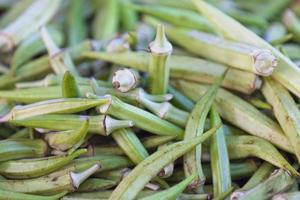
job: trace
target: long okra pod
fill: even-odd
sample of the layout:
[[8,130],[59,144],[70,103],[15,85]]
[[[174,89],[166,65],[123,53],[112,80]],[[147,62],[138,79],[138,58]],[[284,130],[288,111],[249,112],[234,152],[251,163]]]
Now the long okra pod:
[[[145,185],[166,165],[189,151],[194,148],[194,147],[208,138],[215,132],[218,127],[215,127],[207,132],[201,136],[190,140],[174,143],[154,153],[148,157],[144,160],[138,165],[124,178],[111,195],[109,199],[113,200],[122,199],[126,198],[127,199],[135,198],[137,196],[138,192],[142,190]],[[145,172],[151,172],[149,173],[143,173]]]
[[300,120],[300,112],[293,98],[285,88],[277,82],[269,78],[265,78],[263,87],[262,92],[267,101],[272,105],[273,111],[276,118],[280,124],[291,145],[296,156],[297,156],[298,162],[300,161],[300,126],[299,128]]
[[[260,112],[255,107],[238,97],[227,91],[223,89],[219,89],[216,98],[216,104],[217,110],[222,118],[228,121],[232,124],[244,130],[250,134],[263,138],[269,141],[273,144],[282,149],[289,152],[293,152],[290,143],[280,127],[271,119]],[[208,87],[204,85],[183,81],[176,81],[173,85],[187,96],[193,100],[196,101],[204,94]]]
[[[193,3],[206,19],[210,21],[214,29],[224,37],[231,40],[236,41],[243,42],[247,41],[248,44],[254,45],[258,47],[265,48],[271,50],[278,60],[277,69],[273,72],[272,76],[275,80],[279,82],[293,93],[300,97],[300,80],[299,78],[300,74],[300,70],[297,65],[275,48],[273,47],[258,36],[249,30],[233,19],[212,6],[201,0],[193,0]],[[226,26],[223,25],[226,24]]]
[[[186,125],[184,137],[184,141],[190,140],[202,134],[204,130],[205,121],[207,117],[208,113],[216,95],[219,87],[224,77],[224,73],[223,76],[217,79],[215,82],[199,100],[195,105],[189,117]],[[198,145],[196,148],[184,155],[183,158],[185,176],[188,177],[193,174],[196,174],[197,176],[189,186],[192,189],[197,191],[197,192],[201,189],[205,182],[205,176],[203,172],[201,160],[202,146]]]
[[0,174],[4,175],[6,177],[13,179],[22,179],[39,177],[51,173],[64,166],[71,162],[74,159],[82,154],[86,152],[87,151],[82,149],[77,151],[70,155],[66,156],[56,156],[40,158],[26,159],[15,160],[3,162],[0,165]]
[[[224,65],[201,59],[192,57],[172,55],[169,60],[169,65],[171,69],[171,78],[183,79],[201,83],[212,83],[214,79],[222,75],[226,71],[228,67]],[[143,71],[148,71],[148,64],[150,57],[149,53],[141,52],[126,52],[118,53],[96,52],[84,52],[82,56],[93,59],[98,59],[118,64],[127,66]],[[261,80],[253,73],[247,72],[233,68],[229,68],[227,73],[222,84],[222,86],[248,94],[252,93],[256,89],[260,88],[261,84]]]
[[[226,144],[225,137],[223,130],[223,129],[222,125],[217,131],[215,135],[211,137],[210,142],[211,168],[212,166],[213,188],[214,196],[217,197],[228,190],[231,186],[231,179],[229,163],[229,158]],[[212,105],[210,112],[210,117],[211,125],[212,127],[217,125],[217,124],[221,123],[221,120],[219,115],[214,105]]]

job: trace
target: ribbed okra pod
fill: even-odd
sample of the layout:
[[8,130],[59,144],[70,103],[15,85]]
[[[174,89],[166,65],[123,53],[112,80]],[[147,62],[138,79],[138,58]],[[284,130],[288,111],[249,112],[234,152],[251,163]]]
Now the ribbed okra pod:
[[280,124],[293,149],[293,151],[297,157],[298,163],[300,160],[300,126],[299,128],[300,120],[300,112],[298,107],[292,96],[289,94],[288,90],[278,83],[270,78],[265,78],[263,87],[262,92],[267,101],[272,105],[273,111],[276,118]]
[[36,31],[37,31],[40,26],[46,24],[55,14],[59,7],[61,0],[39,0],[33,2],[30,6],[11,23],[1,30],[0,45],[0,49],[3,51],[10,51],[24,39]]
[[[167,34],[171,41],[172,41],[187,49],[189,51],[195,54],[209,59],[215,61],[225,64],[229,66],[244,70],[264,76],[268,76],[271,75],[277,64],[276,59],[269,49],[263,49],[248,45],[243,43],[233,42],[229,40],[226,40],[216,36],[201,32],[198,32],[194,30],[181,30],[177,28],[167,28],[166,30]],[[205,51],[201,51],[201,49],[205,49]]]
[[12,179],[22,179],[33,178],[43,176],[55,171],[66,165],[72,161],[74,159],[82,154],[86,153],[86,150],[82,149],[81,149],[68,156],[55,156],[39,158],[25,159],[13,160],[0,163],[0,174]]
[[167,89],[169,82],[170,67],[168,61],[169,58],[172,52],[172,47],[171,43],[167,40],[165,33],[165,29],[163,25],[158,25],[155,40],[149,44],[150,56],[149,64],[148,67],[148,71],[149,75],[148,80],[149,84],[148,85],[148,89],[151,94],[165,94],[167,91]]
[[255,186],[255,187],[247,191],[239,190],[232,193],[231,198],[231,199],[235,200],[239,200],[241,199],[245,200],[257,198],[260,199],[268,199],[277,193],[282,192],[288,189],[293,185],[294,181],[294,180],[290,175],[289,173],[282,169],[278,170],[276,170],[272,173],[268,179]]
[[[124,199],[124,198],[129,199],[135,198],[137,195],[143,188],[159,171],[163,169],[164,166],[173,161],[177,158],[188,152],[198,144],[201,143],[215,133],[215,132],[218,127],[214,127],[214,128],[210,130],[206,133],[198,137],[191,140],[183,141],[172,144],[154,153],[148,157],[144,160],[131,171],[121,182],[113,192],[110,197],[111,200]],[[149,172],[151,173],[144,173]]]
[[100,115],[92,116],[82,115],[60,114],[49,114],[40,116],[25,118],[27,119],[8,121],[12,124],[18,126],[22,126],[36,128],[40,128],[59,131],[66,131],[74,129],[78,129],[82,124],[83,120],[89,120],[89,125],[88,132],[90,133],[103,135],[107,136],[112,132],[120,128],[125,128],[133,126],[132,121],[128,120],[118,120],[111,117],[107,115]]
[[[217,93],[219,87],[224,77],[224,74],[222,77],[218,78],[215,82],[197,102],[194,107],[190,114],[186,125],[184,137],[184,141],[192,140],[192,139],[197,137],[203,134],[204,130],[205,121],[209,112],[211,106]],[[186,178],[196,173],[196,176],[192,183],[189,186],[189,188],[195,190],[198,194],[205,182],[205,175],[203,172],[201,160],[202,146],[198,145],[192,150],[187,153],[183,156],[183,165]],[[212,126],[214,127],[221,124],[220,123]]]
[[[269,141],[276,146],[284,150],[289,152],[293,152],[293,151],[287,138],[278,124],[255,108],[255,107],[243,100],[237,96],[223,89],[219,89],[215,99],[216,103],[217,110],[222,118],[226,120],[232,124],[251,134],[265,139]],[[202,85],[185,81],[176,81],[173,85],[187,96],[193,100],[196,101],[204,94],[208,87],[206,85]]]
[[[214,79],[218,77],[226,71],[228,68],[224,65],[201,59],[192,57],[184,56],[180,56],[172,55],[169,60],[169,65],[171,69],[171,78],[183,79],[201,83],[212,83]],[[82,55],[87,58],[96,59],[102,60],[118,64],[127,66],[143,71],[148,71],[148,64],[150,57],[149,53],[141,52],[127,52],[117,53],[95,52],[84,52]],[[237,69],[229,68],[227,73],[222,84],[222,86],[248,94],[252,93],[255,90],[261,87],[261,81],[255,74]]]
[[[212,169],[213,187],[214,196],[217,197],[228,190],[231,186],[231,176],[230,171],[229,158],[226,143],[225,136],[223,131],[223,127],[222,126],[217,130],[216,134],[211,137],[210,142],[210,147],[211,165]],[[219,115],[217,111],[216,110],[215,105],[212,105],[210,112],[210,119],[211,127],[213,127],[221,123],[222,123]]]
[[45,155],[46,155],[48,149],[47,145],[43,140],[37,139],[33,140],[29,139],[8,139],[4,140],[0,140],[0,161],[4,161],[16,159],[25,158],[41,157]]
[[[300,70],[297,65],[275,48],[273,47],[258,36],[252,32],[230,17],[226,15],[219,10],[201,0],[193,0],[193,2],[201,13],[207,20],[211,22],[212,27],[225,38],[235,41],[243,42],[247,41],[248,44],[254,45],[258,47],[270,49],[275,56],[277,57],[278,63],[275,71],[273,72],[272,77],[293,93],[299,97],[300,95],[300,80],[299,78],[300,74]],[[226,26],[223,25],[226,24]]]
[[78,173],[69,172],[62,174],[53,173],[46,176],[41,177],[32,179],[20,180],[0,180],[0,189],[6,189],[4,190],[19,192],[31,194],[41,194],[48,195],[55,194],[66,191],[71,192],[75,191],[81,183],[94,173],[101,167],[99,164],[96,164],[85,170]]

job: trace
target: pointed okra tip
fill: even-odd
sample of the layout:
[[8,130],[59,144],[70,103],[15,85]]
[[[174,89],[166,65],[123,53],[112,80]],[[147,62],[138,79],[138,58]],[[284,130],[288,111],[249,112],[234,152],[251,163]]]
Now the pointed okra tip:
[[157,27],[157,31],[155,39],[153,42],[151,42],[149,46],[151,53],[162,54],[170,54],[172,51],[172,44],[168,41],[166,36],[165,31],[164,25],[160,24],[158,24]]

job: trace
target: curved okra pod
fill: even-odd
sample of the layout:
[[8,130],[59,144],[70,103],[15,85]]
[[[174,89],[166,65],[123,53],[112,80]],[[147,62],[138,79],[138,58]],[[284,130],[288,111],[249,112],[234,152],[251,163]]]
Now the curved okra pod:
[[277,194],[272,197],[272,200],[298,200],[300,197],[300,193],[299,191],[297,192],[291,192],[281,193]]
[[69,71],[74,75],[78,76],[79,75],[75,66],[72,60],[71,55],[67,52],[62,52],[55,43],[48,32],[45,26],[40,28],[40,33],[46,47],[48,51],[49,57],[49,59],[51,67],[56,74],[63,74],[67,71]]
[[157,27],[157,31],[156,36],[154,41],[149,44],[150,54],[151,54],[149,63],[148,68],[149,77],[148,78],[149,86],[148,84],[148,89],[151,94],[164,94],[167,92],[167,88],[169,83],[170,65],[168,64],[168,60],[172,52],[172,45],[167,39],[165,34],[164,27],[163,25],[159,24]]
[[106,104],[108,100],[107,98],[88,99],[80,98],[65,98],[60,99],[55,99],[44,101],[39,102],[22,106],[15,106],[7,116],[3,117],[1,121],[3,122],[7,120],[17,120],[46,114],[59,113],[63,114],[80,112],[103,104]]
[[191,176],[182,181],[174,186],[170,188],[163,191],[162,191],[155,193],[152,195],[142,198],[140,199],[143,200],[148,200],[165,199],[176,199],[183,191],[193,180],[196,176],[197,175],[191,175]]
[[286,89],[281,85],[277,82],[269,78],[265,78],[263,87],[262,92],[267,101],[272,105],[274,115],[281,126],[290,143],[297,158],[298,162],[300,161],[300,126],[299,128],[300,120],[300,111],[296,103],[293,98],[290,94],[287,89]]
[[43,194],[48,195],[55,194],[66,191],[71,192],[75,191],[83,181],[84,181],[90,176],[96,172],[101,167],[99,164],[95,164],[87,169],[78,173],[71,172],[63,173],[65,174],[54,173],[41,177],[32,179],[18,180],[0,180],[0,189],[6,189],[4,190],[19,192],[31,194]]
[[267,162],[265,162],[261,164],[261,165],[248,181],[246,183],[242,188],[244,190],[249,190],[253,188],[268,178],[270,174],[274,171],[275,167],[269,163]]
[[[123,102],[117,98],[113,96],[109,95],[106,97],[110,100],[109,101],[108,103],[99,107],[99,111],[102,113],[107,113],[121,119],[129,119],[133,121],[135,126],[155,134],[162,135],[176,135],[180,137],[183,135],[183,130],[176,126],[164,120],[163,120],[156,116],[139,108]],[[88,94],[93,97],[94,95],[92,94]]]
[[82,124],[78,129],[67,131],[58,132],[54,133],[50,133],[46,134],[45,139],[52,148],[57,150],[64,151],[65,151],[71,148],[86,137],[88,130],[89,126],[89,122],[87,118],[86,120],[82,120]]
[[195,12],[190,10],[184,9],[174,8],[165,6],[157,5],[133,5],[132,7],[139,12],[145,14],[150,15],[154,17],[156,17],[173,25],[176,26],[194,29],[201,31],[209,32],[213,32],[213,30],[205,18],[204,18]]
[[49,114],[45,115],[37,116],[19,120],[12,120],[8,122],[14,125],[36,128],[40,128],[52,130],[62,131],[66,131],[74,129],[78,129],[82,124],[82,120],[89,120],[89,125],[88,132],[90,133],[103,135],[107,136],[112,132],[120,128],[125,128],[133,126],[132,121],[128,120],[118,120],[111,117],[107,115],[102,115],[90,116],[82,115],[60,114]]
[[56,200],[65,196],[67,192],[62,192],[51,196],[37,195],[28,194],[16,192],[4,190],[1,189],[0,192],[0,199],[4,199],[3,200],[7,199],[18,200]]
[[78,87],[75,77],[68,71],[67,70],[64,74],[62,81],[61,88],[62,86],[62,97],[65,98],[72,98],[81,97],[79,85]]
[[229,153],[230,159],[237,159],[244,158],[250,156],[254,156],[266,161],[278,167],[286,170],[291,174],[294,176],[298,176],[299,174],[288,162],[272,144],[265,140],[261,138],[254,136],[249,136],[243,135],[245,136],[226,136],[226,140],[227,148]]
[[[230,40],[241,42],[247,41],[247,43],[258,47],[265,48],[271,50],[278,60],[278,64],[275,71],[273,72],[272,77],[273,78],[299,97],[300,97],[300,79],[298,78],[300,75],[300,71],[297,65],[275,48],[273,47],[261,38],[252,32],[230,17],[226,15],[219,10],[210,5],[204,1],[200,0],[193,0],[193,2],[196,7],[207,20],[211,22],[212,27],[222,36]],[[273,10],[271,13],[272,17],[274,15]],[[284,2],[282,1],[276,1],[277,3]],[[262,11],[263,14],[266,11]],[[226,26],[223,25],[226,24]]]
[[[243,100],[237,96],[225,90],[220,88],[217,94],[215,99],[217,110],[222,118],[234,125],[251,134],[265,139],[269,141],[273,144],[282,149],[288,152],[293,152],[293,151],[287,138],[282,131],[278,124],[277,124],[271,119],[257,110],[255,107]],[[185,81],[175,81],[173,85],[187,96],[196,102],[207,90],[208,86],[189,82]]]
[[293,186],[294,180],[288,172],[282,169],[278,169],[280,170],[275,170],[269,177],[268,179],[255,186],[255,187],[247,191],[240,190],[233,192],[231,196],[231,200],[241,200],[239,199],[248,200],[257,198],[262,199],[268,199],[272,197],[274,195],[278,193],[286,190]]
[[[219,87],[223,79],[225,74],[223,74],[222,77],[218,78],[215,82],[199,100],[195,105],[191,113],[190,114],[186,125],[184,137],[184,141],[190,140],[202,134],[204,130],[205,121],[208,113],[216,95]],[[194,149],[189,152],[183,156],[183,165],[186,178],[187,177],[195,173],[197,176],[189,186],[191,190],[192,189],[196,191],[200,191],[205,182],[205,176],[203,173],[201,161],[202,148],[201,144]]]
[[0,49],[3,51],[10,51],[24,39],[36,31],[37,31],[40,26],[47,23],[57,11],[62,0],[39,0],[33,2],[23,13],[16,18],[14,22],[11,23],[1,30],[0,43]]
[[[183,56],[172,55],[169,59],[168,64],[171,68],[171,72],[170,74],[172,78],[183,79],[201,83],[212,83],[215,78],[219,77],[226,71],[228,67],[224,65],[210,61],[205,60],[198,58]],[[148,71],[148,65],[150,58],[150,54],[145,52],[130,52],[130,51],[118,53],[98,52],[88,51],[90,52],[83,52],[81,56],[92,59],[97,59],[106,61],[121,65],[131,67],[143,71]],[[222,84],[222,86],[238,91],[242,92],[246,94],[250,94],[261,86],[261,81],[255,74],[234,68],[229,68]]]
[[132,69],[131,69],[123,68],[125,69],[121,69],[114,72],[112,79],[112,84],[114,88],[121,92],[127,92],[133,89],[139,84],[140,80],[139,80],[140,78],[138,72]]
[[[231,178],[230,169],[229,158],[226,144],[225,137],[223,130],[223,129],[222,125],[217,131],[215,135],[211,137],[210,142],[211,167],[212,167],[213,189],[213,193],[214,197],[217,197],[228,190],[231,186]],[[210,112],[210,119],[211,125],[212,127],[218,125],[216,124],[222,123],[219,115],[214,105],[212,105]]]
[[81,149],[68,156],[56,156],[40,158],[26,159],[8,161],[0,163],[0,174],[12,179],[22,179],[33,178],[43,176],[49,174],[66,165],[72,161],[72,160],[81,155],[87,152],[86,151],[85,149]]
[[191,140],[183,141],[171,144],[166,147],[161,149],[162,150],[157,151],[148,157],[144,160],[131,171],[121,182],[113,192],[109,199],[113,200],[122,199],[132,199],[136,197],[139,191],[141,191],[148,182],[162,170],[164,166],[165,166],[179,157],[183,155],[192,149],[197,145],[201,143],[211,136],[215,132],[218,127],[214,127],[200,137],[194,138]]
[[0,140],[0,161],[6,161],[15,159],[26,158],[40,157],[44,156],[47,152],[48,148],[46,143],[42,140],[38,139],[33,140],[29,139],[8,139],[4,140]]
[[75,191],[78,192],[90,192],[99,190],[103,190],[111,188],[118,184],[116,183],[118,182],[111,180],[105,179],[93,178],[89,178],[80,185],[80,187]]
[[[190,31],[173,28],[167,28],[166,31],[169,38],[174,42],[180,45],[189,51],[195,54],[209,59],[218,62],[225,64],[229,66],[248,71],[259,75],[266,76],[271,75],[277,64],[276,59],[269,49],[265,49],[257,48],[257,47],[248,45],[243,43],[233,42],[229,40],[226,40],[216,36],[205,33],[199,32],[192,30]],[[206,51],[199,51],[199,49],[206,49]],[[216,55],[224,55],[222,56],[214,56]]]

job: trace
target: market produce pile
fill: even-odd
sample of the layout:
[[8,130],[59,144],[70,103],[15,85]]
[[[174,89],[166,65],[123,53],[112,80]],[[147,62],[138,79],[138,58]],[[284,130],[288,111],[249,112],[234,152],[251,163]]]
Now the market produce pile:
[[300,31],[300,1],[282,0],[107,0],[0,0],[0,124],[0,199],[20,200],[90,200],[94,199],[125,200],[139,199],[148,200],[255,199],[291,200],[300,199],[299,185],[300,143]]

